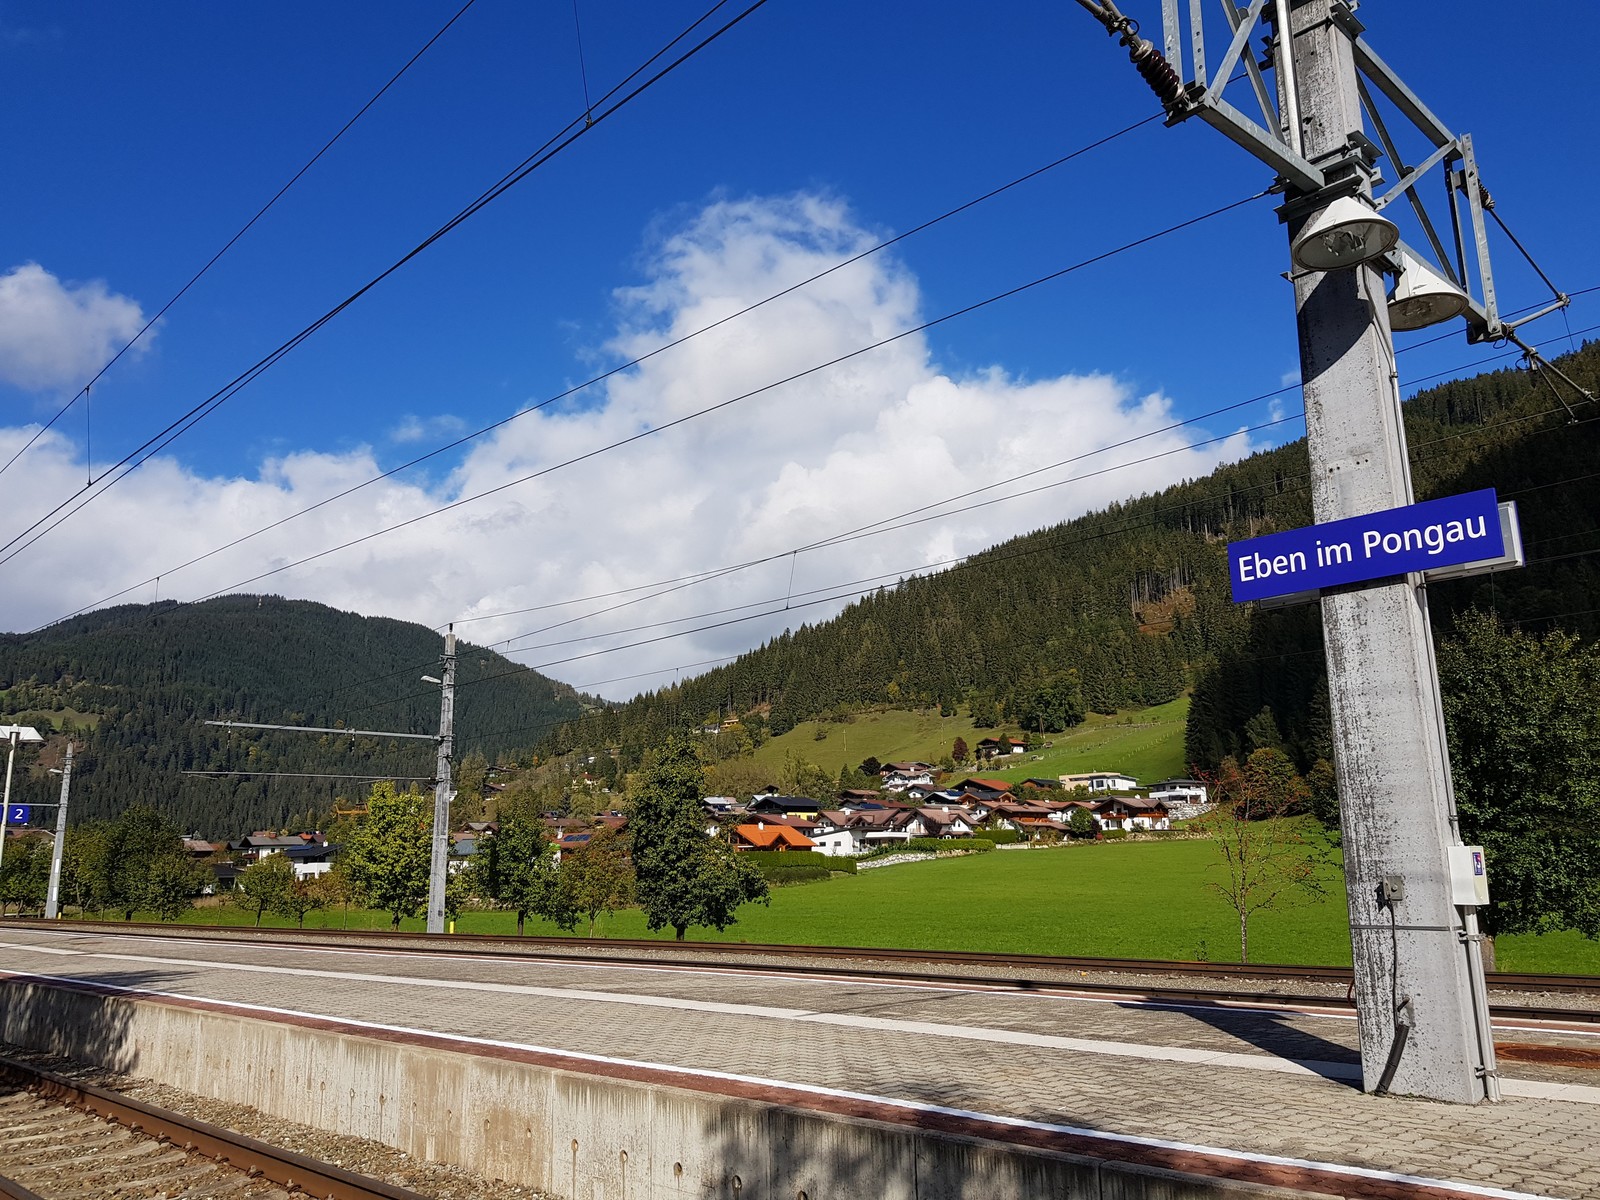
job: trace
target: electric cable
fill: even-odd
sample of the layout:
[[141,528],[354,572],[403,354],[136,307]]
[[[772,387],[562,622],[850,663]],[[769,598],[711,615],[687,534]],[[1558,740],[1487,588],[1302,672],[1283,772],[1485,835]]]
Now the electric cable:
[[[751,390],[704,407],[562,461],[323,550],[280,565],[197,598],[196,602],[232,592],[261,580],[360,545],[542,477],[665,432],[828,369],[901,340],[1061,278],[1076,271],[1226,213],[1270,194],[1262,191],[1178,223],[945,314],[916,325]],[[1,565],[15,555],[15,551],[0,560]]]
[[[930,508],[937,507],[1011,482],[1015,482],[1063,464],[1054,464],[1049,468],[1039,468],[935,504],[923,506],[896,517],[873,523],[808,545],[799,549],[765,557],[759,562],[769,562],[820,547],[831,548],[934,520],[940,520],[1010,500],[1022,498],[1117,471],[1138,466],[1228,440],[1241,435],[1303,419],[1303,413],[1296,413],[1196,442],[1192,442],[1160,452],[1098,469],[1047,484],[935,514],[916,516]],[[635,604],[658,598],[682,588],[676,587],[663,591],[512,636],[490,644],[490,648],[505,646],[524,637],[533,636]],[[966,556],[920,566],[908,570],[919,572],[948,565]],[[1142,435],[1103,449],[1113,449],[1149,435]],[[1069,463],[1098,452],[1090,452],[1064,461]],[[907,574],[903,571],[871,578],[875,579]],[[887,523],[913,517],[898,524]],[[518,647],[525,651],[537,647]],[[721,573],[730,574],[734,567]]]
[[[1140,528],[1156,526],[1157,522],[1149,518],[1143,518],[1117,528],[1101,531],[1087,537],[1070,539],[1052,539],[1047,543],[1022,550],[999,555],[983,552],[963,559],[948,567],[949,571],[961,570],[976,566],[990,567],[996,563],[1040,553],[1047,553],[1061,548],[1065,545],[1073,545],[1104,537],[1133,532]],[[484,683],[529,671],[536,671],[570,662],[620,650],[636,648],[671,638],[714,629],[764,616],[776,615],[787,610],[774,608],[767,612],[701,627],[625,645],[592,652],[586,654],[529,665],[520,664],[514,668],[472,681],[473,684]],[[1424,444],[1432,445],[1478,434],[1485,430],[1467,430],[1460,433],[1433,440]],[[1258,485],[1259,489],[1274,486],[1282,482],[1303,479],[1309,480],[1309,472]],[[1155,516],[1164,511],[1189,507],[1197,502],[1191,500],[1158,509],[1151,516]],[[796,607],[810,607],[841,598],[841,594],[818,600],[808,601]],[[415,698],[414,696],[398,697],[393,701],[382,701],[369,707]],[[1562,557],[1580,557],[1587,554],[1600,553],[1600,548]],[[1561,559],[1529,559],[1529,565],[1539,562],[1559,561]],[[851,594],[859,596],[878,589],[869,588]],[[1546,410],[1542,415],[1551,415],[1560,410]],[[594,637],[613,636],[609,634],[601,634]],[[1282,420],[1292,420],[1298,417],[1289,417]],[[681,622],[667,622],[672,624]]]
[[779,291],[568,388],[511,415],[455,439],[177,565],[85,605],[57,620],[76,616],[242,544],[283,525],[469,443],[526,416],[586,390],[899,243],[1131,133],[1158,118],[1153,115],[1097,139],[898,234],[877,243]]
[[[1404,353],[1457,336],[1460,330],[1450,329],[1429,338],[1409,343],[1397,349],[1397,353]],[[1566,293],[1570,299],[1600,291],[1600,284]],[[1513,317],[1532,311],[1541,306],[1536,304],[1526,306],[1507,314]]]
[[467,0],[350,119],[207,261],[96,373],[70,400],[0,467],[0,476],[82,398],[87,398],[92,387],[207,273],[377,102],[477,1]]
[[[156,453],[168,446],[375,287],[478,212],[577,141],[766,4],[768,0],[757,0],[590,120],[572,122],[468,206],[381,273],[224,386],[123,457],[84,488],[80,489],[0,546],[0,551],[11,551],[0,559],[1,565],[114,487]],[[718,0],[715,6],[606,95],[612,96],[729,1]],[[82,501],[14,551],[15,545],[82,497]],[[91,489],[118,470],[122,471],[96,492]]]
[[[876,592],[878,587],[857,587],[844,591],[834,590],[851,585],[836,584],[824,589],[814,589],[830,593],[820,598],[773,608],[766,611],[721,621],[635,642],[534,664],[518,664],[509,669],[457,684],[457,691],[515,675],[647,645],[683,636],[723,628],[753,620]],[[1141,517],[1123,527],[1104,531],[1080,539],[1052,539],[1049,543],[1019,551],[999,554],[986,550],[959,559],[945,560],[893,573],[900,578],[931,568],[945,568],[949,573],[980,565],[987,568],[996,563],[1058,549],[1063,545],[1085,542],[1154,525],[1153,521]],[[401,702],[432,694],[420,692],[375,702],[349,711],[358,712]],[[676,624],[714,614],[707,613],[663,623]],[[616,635],[610,632],[573,640],[588,641]],[[1300,419],[1299,413],[1272,422],[1277,424]],[[1172,507],[1179,508],[1192,506],[1193,500]]]

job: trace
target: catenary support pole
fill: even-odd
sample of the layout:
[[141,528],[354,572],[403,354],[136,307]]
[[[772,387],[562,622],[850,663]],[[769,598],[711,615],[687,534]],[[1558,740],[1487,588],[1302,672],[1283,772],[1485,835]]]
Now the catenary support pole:
[[65,757],[61,773],[62,776],[44,916],[48,920],[55,920],[59,914],[59,898],[70,786],[74,750],[73,743],[69,740],[66,747]]
[[[1321,601],[1341,814],[1365,1089],[1471,1104],[1491,1096],[1492,1041],[1478,1031],[1474,994],[1483,970],[1451,895],[1447,847],[1459,841],[1438,708],[1438,690],[1425,589],[1417,575],[1387,583],[1325,592]],[[1366,265],[1294,277],[1315,520],[1325,522],[1413,503],[1383,278],[1376,268]],[[1362,126],[1356,69],[1349,39],[1331,20],[1331,0],[1292,0],[1292,38],[1279,37],[1280,81],[1296,79],[1304,156],[1315,163],[1343,156]],[[1290,215],[1291,239],[1320,209]],[[1362,175],[1356,191],[1370,198],[1371,179]]]
[[427,932],[443,934],[445,927],[444,915],[451,826],[450,809],[454,794],[452,785],[453,725],[456,661],[456,642],[453,628],[446,634],[441,687],[441,706],[436,767],[436,777],[427,917]]

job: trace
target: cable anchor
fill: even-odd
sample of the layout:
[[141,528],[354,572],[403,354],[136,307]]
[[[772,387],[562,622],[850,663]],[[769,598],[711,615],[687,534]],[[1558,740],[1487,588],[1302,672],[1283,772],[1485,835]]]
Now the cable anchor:
[[1128,49],[1130,61],[1170,114],[1178,112],[1187,90],[1173,67],[1151,40],[1139,36],[1138,22],[1120,12],[1112,0],[1079,0],[1080,4],[1105,27],[1109,35],[1118,38],[1119,44]]

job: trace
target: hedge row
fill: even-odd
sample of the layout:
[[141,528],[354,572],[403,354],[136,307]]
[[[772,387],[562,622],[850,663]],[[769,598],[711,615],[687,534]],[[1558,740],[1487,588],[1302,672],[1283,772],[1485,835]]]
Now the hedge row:
[[887,843],[871,853],[871,857],[900,853],[916,853],[985,852],[994,850],[996,841],[989,839],[959,839],[913,838],[903,843],[899,842]]
[[742,858],[752,862],[767,880],[779,882],[797,882],[827,878],[830,873],[855,873],[856,865],[854,859],[833,857],[811,851],[749,851],[741,854]]

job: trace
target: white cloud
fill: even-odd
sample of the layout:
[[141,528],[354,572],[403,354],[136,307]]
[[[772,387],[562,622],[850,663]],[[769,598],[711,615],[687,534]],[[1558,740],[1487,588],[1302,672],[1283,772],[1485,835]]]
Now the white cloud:
[[[1001,367],[961,378],[940,371],[924,338],[913,335],[633,444],[250,586],[428,623],[568,601],[772,554],[777,561],[571,624],[548,627],[646,593],[458,625],[458,632],[481,644],[514,637],[512,657],[540,665],[840,590],[845,581],[901,574],[1209,469],[1255,448],[1242,432],[1217,445],[1190,449],[1196,430],[1155,433],[1174,419],[1167,397],[1138,395],[1104,374],[1022,381]],[[881,253],[642,364],[574,407],[529,413],[480,441],[450,476],[424,485],[393,478],[162,581],[163,597],[191,598],[461,497],[481,492],[729,399],[889,336],[924,319],[916,282],[902,262]],[[366,449],[341,454],[299,453],[265,463],[255,480],[202,478],[169,459],[154,460],[87,517],[69,522],[0,573],[0,607],[12,628],[29,628],[377,473]],[[873,242],[837,199],[803,196],[716,201],[652,245],[643,285],[618,291],[619,321],[608,352],[629,358],[735,312]],[[663,675],[602,689],[613,696],[672,680],[671,667],[737,652],[786,627],[825,619],[842,600],[548,668],[549,673],[580,685],[665,667]],[[790,556],[794,548],[1078,455],[1090,457],[973,499],[977,501],[1168,451],[1158,460],[847,544]],[[49,436],[0,479],[0,511],[37,508],[82,478],[74,446]],[[682,624],[566,644],[569,639],[682,618]],[[0,456],[24,435],[0,429]],[[1100,454],[1102,447],[1148,433],[1133,446]],[[152,585],[124,599],[151,599]]]
[[[0,276],[0,382],[35,391],[77,387],[86,382],[124,344],[136,334],[146,321],[138,302],[111,292],[103,281],[67,285],[36,263],[25,263]],[[147,343],[147,338],[134,351],[139,353]]]
[[423,418],[413,414],[405,414],[396,426],[390,430],[388,436],[390,441],[397,444],[407,444],[453,438],[467,431],[467,423],[460,417],[454,414],[445,413]]

